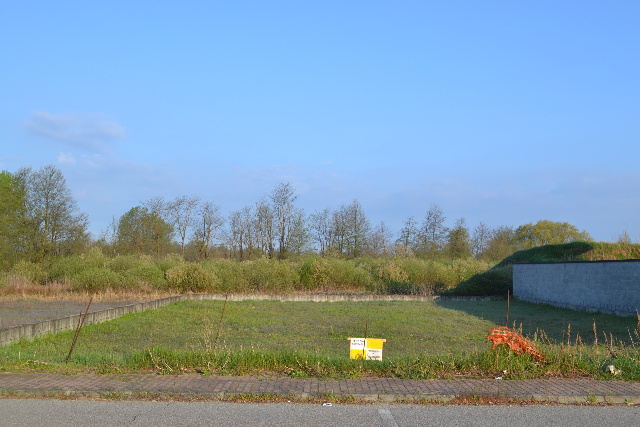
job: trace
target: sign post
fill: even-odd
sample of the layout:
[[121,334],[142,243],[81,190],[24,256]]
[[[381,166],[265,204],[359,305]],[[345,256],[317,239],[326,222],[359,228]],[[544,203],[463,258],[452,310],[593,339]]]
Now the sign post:
[[350,359],[356,359],[375,360],[382,361],[382,356],[383,344],[387,339],[363,338],[348,338],[350,341]]

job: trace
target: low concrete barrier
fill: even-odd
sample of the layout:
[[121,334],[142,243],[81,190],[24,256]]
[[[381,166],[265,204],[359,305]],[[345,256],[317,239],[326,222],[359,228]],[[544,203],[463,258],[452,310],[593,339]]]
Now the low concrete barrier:
[[[0,330],[0,347],[17,342],[21,339],[32,340],[37,337],[52,333],[54,334],[64,331],[77,329],[81,315],[78,314],[58,319],[51,320],[17,326],[10,328]],[[96,311],[87,313],[84,325],[94,324],[115,319],[131,313],[140,312],[168,305],[186,299],[188,299],[189,295],[181,295],[151,301],[127,305],[104,310]]]
[[[436,301],[459,300],[486,300],[497,299],[490,297],[453,297],[397,295],[318,294],[293,294],[289,295],[273,294],[229,294],[228,301],[257,300],[255,301],[268,300],[286,301],[335,302],[345,301],[354,302],[379,301]],[[131,313],[135,313],[157,308],[181,301],[188,300],[226,300],[227,294],[185,294],[97,311],[87,313],[84,325],[95,324],[115,319]],[[5,329],[0,329],[0,347],[16,343],[21,339],[32,340],[37,337],[77,329],[81,315],[78,314],[62,318],[17,326]]]

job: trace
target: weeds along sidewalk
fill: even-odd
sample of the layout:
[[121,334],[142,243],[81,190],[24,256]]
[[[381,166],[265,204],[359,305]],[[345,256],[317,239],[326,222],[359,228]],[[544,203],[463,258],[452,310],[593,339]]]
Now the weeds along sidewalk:
[[0,373],[0,395],[7,397],[72,397],[121,399],[126,398],[197,399],[213,400],[238,399],[262,400],[277,398],[285,398],[301,401],[316,399],[347,401],[412,402],[447,402],[457,398],[481,399],[486,398],[518,399],[529,401],[568,403],[640,404],[640,382],[606,381],[587,379],[538,379],[516,380],[477,379],[427,380],[408,380],[392,378],[381,378],[322,380],[314,378],[298,379],[286,377],[261,377],[205,376],[193,374],[173,375],[141,374],[121,374],[109,375],[87,374],[63,375],[52,373]]

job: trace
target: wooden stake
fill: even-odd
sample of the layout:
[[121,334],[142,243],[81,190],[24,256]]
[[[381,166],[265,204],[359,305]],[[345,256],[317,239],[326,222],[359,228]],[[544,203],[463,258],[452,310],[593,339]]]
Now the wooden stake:
[[509,319],[509,306],[510,296],[510,292],[508,289],[507,300],[507,311],[506,322],[506,326],[508,329]]
[[82,313],[80,313],[79,319],[79,323],[75,334],[73,340],[70,350],[65,363],[68,363],[68,359],[69,360],[76,343],[78,337],[87,315],[93,297],[91,297],[83,317]]
[[220,335],[222,323],[227,302],[229,294],[228,292],[226,295],[225,302],[223,306],[223,309],[220,320],[216,338],[214,344],[214,349],[216,348],[218,340]]
[[365,344],[362,351],[363,357],[364,360],[365,356],[366,348],[366,343],[368,328],[368,321],[367,319],[365,326],[365,331],[364,338]]

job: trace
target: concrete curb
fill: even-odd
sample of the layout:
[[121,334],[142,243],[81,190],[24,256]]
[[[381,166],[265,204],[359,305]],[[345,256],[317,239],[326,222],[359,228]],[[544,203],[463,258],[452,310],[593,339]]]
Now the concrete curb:
[[[0,398],[25,398],[84,399],[129,400],[196,400],[215,401],[232,400],[261,401],[276,397],[298,402],[305,402],[311,400],[324,400],[328,401],[344,399],[346,403],[369,403],[444,404],[450,403],[458,398],[468,398],[468,395],[447,395],[435,394],[410,396],[393,394],[378,395],[374,394],[335,394],[331,395],[307,393],[282,394],[276,393],[241,393],[229,392],[207,393],[185,392],[106,391],[80,390],[6,390],[0,391]],[[579,405],[585,404],[628,405],[640,405],[640,396],[600,396],[546,395],[519,396],[515,397],[487,395],[477,395],[470,403],[486,404],[488,400],[502,398],[518,400],[522,402],[544,404]]]
[[406,380],[391,378],[348,379],[338,380],[320,380],[316,378],[296,379],[285,377],[256,377],[204,376],[193,374],[172,375],[134,374],[103,375],[91,374],[61,375],[49,373],[0,373],[0,397],[63,398],[137,399],[188,400],[235,400],[262,401],[277,398],[299,401],[340,400],[344,402],[417,403],[447,403],[460,397],[469,403],[485,403],[489,401],[570,404],[640,404],[640,382],[606,381],[583,379],[493,380],[489,379],[425,380]]

